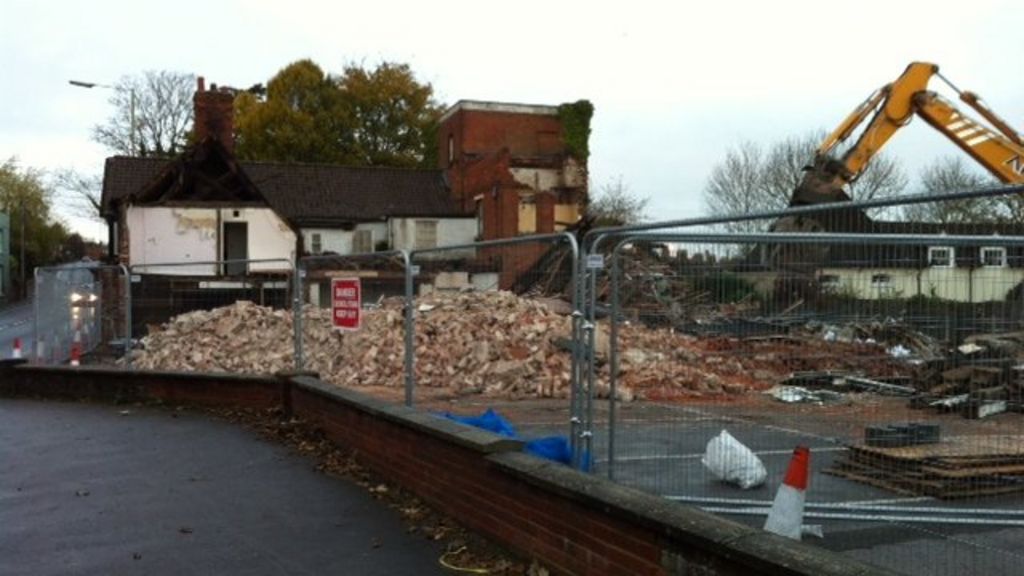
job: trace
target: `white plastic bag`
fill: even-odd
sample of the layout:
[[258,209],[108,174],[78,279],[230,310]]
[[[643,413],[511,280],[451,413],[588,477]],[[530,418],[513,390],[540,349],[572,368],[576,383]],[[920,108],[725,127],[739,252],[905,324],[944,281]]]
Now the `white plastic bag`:
[[724,429],[720,434],[709,441],[702,462],[709,471],[721,480],[738,485],[742,489],[750,489],[759,486],[765,482],[767,474],[766,469],[761,461],[754,453]]

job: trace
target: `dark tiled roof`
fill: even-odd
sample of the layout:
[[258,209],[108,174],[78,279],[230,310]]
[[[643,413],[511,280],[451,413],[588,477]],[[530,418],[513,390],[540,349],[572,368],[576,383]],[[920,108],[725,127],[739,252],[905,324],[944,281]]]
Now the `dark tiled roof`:
[[104,213],[108,213],[112,208],[111,203],[139,191],[156,177],[169,163],[169,159],[160,159],[117,156],[107,158],[105,163],[101,202]]
[[442,171],[373,167],[347,167],[334,165],[255,163],[241,163],[242,168],[271,205],[282,216],[301,224],[314,224],[318,222],[379,220],[389,216],[453,216],[459,213],[444,181]]
[[[442,171],[375,167],[350,167],[337,165],[240,162],[240,168],[278,214],[295,224],[309,226],[319,225],[328,226],[351,222],[378,220],[391,216],[420,216],[437,217],[466,215],[459,212],[445,184]],[[111,203],[137,192],[157,177],[168,164],[168,160],[159,160],[118,156],[107,159],[102,199],[105,212],[111,209]]]

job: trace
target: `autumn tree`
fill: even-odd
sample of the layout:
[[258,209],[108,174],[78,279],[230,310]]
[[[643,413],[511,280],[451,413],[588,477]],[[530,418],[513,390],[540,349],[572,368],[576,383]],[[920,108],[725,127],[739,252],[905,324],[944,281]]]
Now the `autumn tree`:
[[[20,283],[21,278],[31,279],[34,267],[52,264],[59,261],[62,246],[68,234],[64,225],[55,219],[50,211],[54,195],[40,171],[29,168],[21,168],[12,157],[0,165],[0,211],[7,213],[11,219],[10,249],[12,266],[11,273],[17,287],[17,294],[25,296],[25,286]],[[24,251],[24,260],[20,257]]]
[[187,144],[192,125],[193,113],[192,95],[195,89],[195,77],[190,74],[168,71],[151,71],[134,76],[125,76],[113,86],[114,91],[110,101],[114,108],[114,114],[104,123],[93,128],[93,139],[118,154],[151,157],[170,157],[179,153]]
[[[789,204],[793,192],[802,182],[805,166],[811,164],[818,146],[825,136],[823,132],[814,132],[803,136],[784,139],[766,148],[754,142],[744,142],[727,152],[725,158],[713,168],[704,189],[704,197],[707,213],[713,216],[727,216],[785,209]],[[854,201],[897,196],[907,186],[907,179],[898,161],[880,154],[874,158],[857,180],[849,185],[847,192]],[[733,222],[725,226],[731,231],[742,232],[764,231],[771,222],[766,221]]]
[[372,69],[349,64],[339,76],[329,75],[311,60],[301,60],[282,69],[268,84],[265,99],[250,92],[240,94],[236,99],[236,151],[242,159],[261,160],[343,163],[352,165],[431,166],[435,162],[436,129],[442,108],[434,99],[432,85],[418,82],[408,65],[385,62]]
[[351,130],[346,142],[351,160],[356,164],[397,166],[432,165],[436,159],[436,128],[442,109],[434,99],[431,85],[418,82],[408,65],[384,62],[370,71],[360,66],[348,65],[337,82]]
[[265,98],[251,91],[238,94],[235,100],[236,155],[248,160],[337,163],[346,160],[340,138],[351,129],[335,83],[319,66],[310,60],[300,60],[287,66],[276,74],[268,83]]

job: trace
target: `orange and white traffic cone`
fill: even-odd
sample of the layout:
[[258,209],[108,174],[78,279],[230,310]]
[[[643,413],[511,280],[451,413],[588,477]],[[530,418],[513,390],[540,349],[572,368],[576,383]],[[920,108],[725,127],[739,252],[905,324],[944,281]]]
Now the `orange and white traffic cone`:
[[808,485],[810,452],[808,448],[803,446],[798,446],[795,450],[782,485],[778,489],[776,496],[764,527],[765,530],[788,538],[797,540],[801,539],[803,517],[805,502],[805,493]]
[[13,344],[11,356],[12,359],[22,359],[22,346],[20,338],[15,338]]
[[70,365],[74,367],[80,366],[81,350],[81,346],[77,342],[72,345],[70,353]]

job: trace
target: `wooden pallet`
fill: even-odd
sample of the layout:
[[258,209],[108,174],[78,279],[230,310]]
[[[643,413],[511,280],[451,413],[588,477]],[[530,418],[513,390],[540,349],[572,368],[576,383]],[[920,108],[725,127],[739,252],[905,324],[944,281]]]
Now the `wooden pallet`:
[[1024,491],[1024,437],[1012,436],[947,437],[942,443],[894,448],[859,446],[849,446],[844,458],[836,462],[826,473],[888,490],[902,495],[923,495],[946,499],[963,498]]

